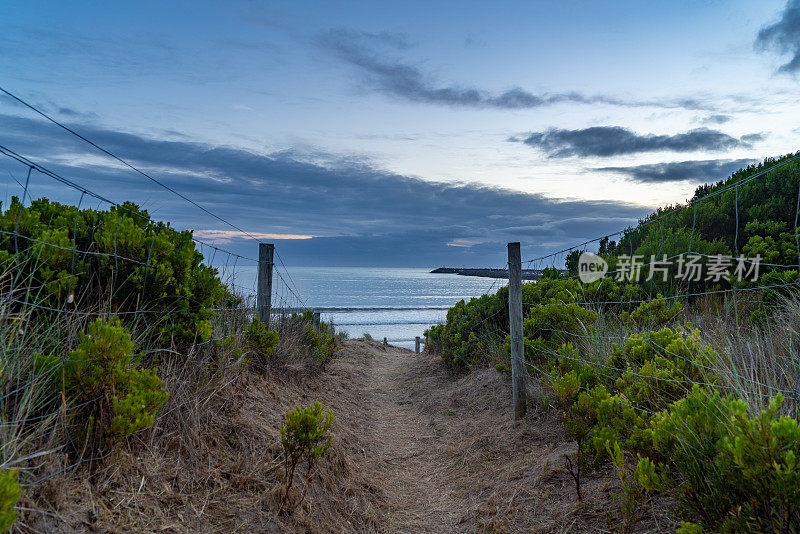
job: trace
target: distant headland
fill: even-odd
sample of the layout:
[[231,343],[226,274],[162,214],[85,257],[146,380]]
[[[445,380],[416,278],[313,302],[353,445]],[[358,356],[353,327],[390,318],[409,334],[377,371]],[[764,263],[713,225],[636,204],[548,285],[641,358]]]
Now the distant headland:
[[[507,269],[486,268],[462,268],[440,267],[431,271],[432,274],[454,274],[466,276],[471,276],[493,278],[508,278],[508,273]],[[534,280],[540,278],[542,274],[542,269],[522,269],[522,280]]]

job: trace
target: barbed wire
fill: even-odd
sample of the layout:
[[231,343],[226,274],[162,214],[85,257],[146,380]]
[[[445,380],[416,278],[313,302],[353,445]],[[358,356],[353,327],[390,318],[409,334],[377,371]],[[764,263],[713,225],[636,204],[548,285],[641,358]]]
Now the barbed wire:
[[[106,148],[101,146],[82,134],[60,122],[28,102],[0,86],[0,91],[61,129],[83,141],[138,174],[144,177],[200,210],[207,215],[221,222],[253,240],[258,241],[256,236],[195,201]],[[144,218],[141,214],[136,213],[96,192],[62,176],[55,172],[1,144],[0,153],[28,167],[28,174],[23,194],[22,205],[24,205],[31,171],[36,170],[41,174],[49,177],[69,187],[81,192],[81,201],[87,195],[139,217]],[[273,269],[280,282],[285,285],[293,300],[297,301],[300,307],[307,307],[280,253],[275,251],[281,266],[274,265]],[[213,251],[211,264],[217,252],[221,252],[235,258],[257,263],[257,259],[236,253],[192,236],[192,240],[201,247],[207,247]],[[285,304],[289,303],[282,296],[278,298]],[[231,281],[235,278],[235,269]],[[149,268],[149,254],[147,264]]]
[[[123,211],[148,222],[152,222],[151,219],[124,206],[88,188],[70,180],[34,161],[1,144],[0,145],[0,154],[17,161],[30,169],[35,170],[41,174],[59,182],[73,189]],[[192,241],[215,250],[252,262],[258,263],[257,259],[251,258],[222,248],[192,236]],[[23,199],[27,194],[27,183],[23,195]]]
[[[721,188],[699,198],[689,201],[682,205],[678,206],[659,215],[639,222],[635,227],[631,227],[612,233],[603,235],[583,242],[564,249],[521,262],[524,264],[529,264],[533,262],[540,261],[565,253],[580,249],[585,246],[605,239],[633,232],[646,227],[667,217],[690,207],[694,208],[698,204],[704,202],[721,194],[740,187],[777,169],[799,160],[800,160],[800,154],[797,155],[771,165],[767,168],[725,187]],[[800,195],[798,198],[798,207],[800,210]]]
[[83,135],[61,123],[45,113],[36,107],[0,86],[0,90],[9,97],[48,120],[50,122],[83,141],[132,170],[199,209],[208,215],[229,226],[234,229],[247,235],[251,238],[257,240],[257,238],[248,232],[213,212],[147,173],[107,149],[100,146]]

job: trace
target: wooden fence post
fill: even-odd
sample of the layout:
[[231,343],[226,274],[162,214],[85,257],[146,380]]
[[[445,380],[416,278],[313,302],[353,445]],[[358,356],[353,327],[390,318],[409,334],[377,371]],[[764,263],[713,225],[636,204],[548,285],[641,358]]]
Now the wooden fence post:
[[520,242],[508,243],[509,306],[509,313],[511,344],[511,358],[514,413],[515,421],[521,419],[526,414],[526,372],[524,362],[524,349],[522,303],[521,259]]
[[315,332],[319,334],[320,328],[320,312],[314,311],[313,314],[313,327]]
[[420,336],[416,336],[415,341],[415,353],[418,354],[420,353],[420,348],[421,340]]
[[270,326],[271,304],[273,266],[274,244],[269,244],[259,243],[259,250],[258,272],[257,289],[257,311],[259,320],[268,327]]

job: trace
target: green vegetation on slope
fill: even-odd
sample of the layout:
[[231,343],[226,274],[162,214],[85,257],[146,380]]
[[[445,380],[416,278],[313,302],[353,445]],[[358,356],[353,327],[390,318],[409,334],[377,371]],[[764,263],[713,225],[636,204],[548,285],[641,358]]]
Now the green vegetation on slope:
[[[217,270],[204,264],[189,231],[179,232],[164,223],[150,220],[148,213],[130,202],[107,210],[81,209],[40,199],[23,208],[15,197],[8,208],[0,211],[0,504],[0,531],[11,527],[17,516],[15,505],[20,496],[38,504],[50,505],[53,491],[73,473],[86,469],[96,474],[105,462],[116,463],[125,452],[140,452],[146,441],[148,453],[169,455],[170,442],[191,443],[190,449],[209,447],[210,430],[204,426],[217,415],[209,402],[228,389],[241,387],[249,372],[262,375],[298,362],[310,370],[320,369],[334,354],[336,340],[324,322],[317,333],[312,326],[312,312],[292,315],[267,326],[249,315],[244,299],[231,293],[219,278]],[[109,482],[91,477],[92,484]]]
[[[796,224],[800,166],[795,162],[750,180],[760,171],[793,155],[737,171],[729,180],[698,188],[693,200],[701,200],[686,209],[663,208],[644,220],[642,226],[624,232],[619,242],[601,240],[598,252],[614,271],[623,255],[671,257],[684,253],[762,256],[761,275],[757,281],[702,280],[686,283],[673,268],[664,282],[660,276],[648,281],[647,266],[638,282],[608,277],[586,285],[576,279],[579,250],[567,256],[568,276],[549,271],[539,282],[523,285],[525,360],[530,373],[550,388],[563,417],[565,432],[577,444],[577,452],[565,458],[580,498],[582,480],[607,464],[617,467],[623,487],[619,510],[623,531],[632,529],[649,495],[668,495],[681,505],[676,512],[684,521],[681,532],[787,532],[800,530],[800,428],[797,421],[798,401],[793,391],[799,378],[795,363],[800,357],[800,297],[796,287],[798,258]],[[447,323],[430,328],[431,348],[441,354],[444,364],[453,371],[491,363],[501,370],[508,369],[508,289],[455,305],[447,314]],[[732,287],[758,290],[735,294],[723,292]]]
[[30,207],[23,207],[15,196],[5,210],[0,209],[0,265],[4,266],[4,292],[21,308],[35,300],[37,306],[60,310],[67,306],[87,310],[136,315],[149,325],[157,325],[156,331],[166,339],[175,336],[186,339],[208,338],[213,305],[233,300],[218,277],[216,270],[202,263],[202,255],[196,250],[189,231],[178,232],[165,223],[152,221],[146,211],[129,202],[105,210],[83,209],[42,199],[32,201]]

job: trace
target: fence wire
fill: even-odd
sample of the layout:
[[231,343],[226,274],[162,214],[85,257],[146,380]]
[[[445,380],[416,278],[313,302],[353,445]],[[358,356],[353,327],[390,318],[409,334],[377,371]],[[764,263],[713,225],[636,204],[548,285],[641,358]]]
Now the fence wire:
[[[8,218],[0,229],[0,314],[0,351],[4,359],[3,368],[4,387],[0,394],[3,415],[0,425],[4,438],[0,453],[0,468],[16,467],[29,472],[32,456],[19,455],[14,451],[27,445],[22,429],[51,422],[64,427],[59,430],[71,440],[66,416],[95,403],[98,399],[87,399],[68,407],[62,401],[29,397],[45,375],[30,376],[10,372],[14,349],[33,339],[34,332],[26,332],[28,321],[34,313],[53,318],[52,328],[73,327],[66,350],[74,349],[75,340],[87,321],[98,317],[119,316],[142,323],[144,331],[151,332],[160,326],[174,330],[176,318],[188,311],[208,310],[224,321],[233,316],[237,322],[255,316],[256,308],[258,259],[192,235],[191,244],[200,255],[201,263],[216,270],[216,275],[232,297],[212,305],[196,300],[190,291],[163,296],[147,293],[156,279],[158,222],[81,183],[80,177],[66,176],[50,168],[51,154],[28,154],[9,146],[0,138],[0,159],[9,170],[6,197],[18,197],[17,214],[8,211],[13,206],[3,205],[0,215]],[[157,185],[211,221],[233,228],[256,249],[259,238],[72,129],[56,121],[35,107],[0,87],[0,91],[128,169],[136,175]],[[272,265],[271,326],[279,330],[292,315],[308,309],[307,301],[293,280],[282,254],[276,250],[277,261]],[[58,201],[75,207],[68,220],[38,220],[36,234],[27,231],[30,208],[39,196],[32,193],[37,189],[58,192]],[[94,233],[97,228],[84,229],[89,237],[78,238],[84,210],[115,210],[118,219],[111,225],[101,222],[108,238],[101,246]],[[92,281],[104,290],[102,301],[85,301],[79,293],[77,280],[93,275],[87,265],[108,265],[108,280]],[[72,444],[80,454],[60,469],[36,479],[26,478],[22,486],[34,486],[62,473],[110,456],[114,450],[101,455],[84,454]],[[124,243],[124,228],[132,220],[143,229],[144,244],[135,250]],[[195,338],[191,348],[221,346],[225,338],[213,332],[208,339]],[[51,275],[48,257],[57,257],[64,270]],[[127,301],[115,301],[123,288],[137,288]],[[181,406],[176,406],[157,417],[162,418]],[[33,404],[21,407],[18,397]],[[71,203],[63,199],[73,194],[75,198]],[[86,248],[79,241],[92,243]],[[42,451],[41,456],[57,451]]]
[[[601,312],[608,308],[631,311],[636,306],[665,301],[689,303],[701,297],[720,296],[732,304],[735,327],[733,346],[728,348],[726,365],[707,365],[694,361],[687,362],[711,376],[721,377],[719,381],[698,381],[660,377],[653,374],[642,375],[633,367],[619,368],[602,361],[601,354],[611,354],[609,344],[596,353],[597,358],[587,358],[558,352],[524,338],[525,346],[550,358],[572,360],[587,366],[591,366],[642,379],[683,383],[690,389],[694,385],[735,392],[746,397],[771,398],[780,393],[793,401],[792,413],[800,413],[800,370],[790,361],[779,370],[769,369],[778,376],[765,376],[764,362],[753,362],[748,366],[741,351],[743,333],[740,323],[740,295],[754,292],[776,291],[781,292],[797,289],[800,284],[800,184],[794,211],[794,242],[797,254],[797,263],[765,261],[742,257],[740,242],[740,190],[747,184],[766,177],[773,171],[800,161],[800,154],[796,154],[725,186],[718,188],[678,206],[668,209],[640,222],[637,226],[593,238],[569,247],[524,261],[523,265],[541,272],[545,269],[562,274],[568,255],[588,251],[588,246],[620,237],[613,254],[635,258],[634,238],[638,238],[641,244],[650,236],[642,230],[657,224],[658,228],[653,234],[661,238],[655,242],[658,251],[652,256],[670,262],[682,256],[694,255],[707,261],[704,265],[720,256],[695,249],[698,232],[697,206],[726,193],[731,195],[729,201],[720,202],[720,206],[729,203],[733,209],[730,218],[733,224],[732,249],[735,255],[725,258],[774,271],[788,273],[780,283],[736,283],[732,277],[689,279],[680,285],[670,285],[674,293],[665,295],[655,292],[658,288],[652,268],[654,262],[641,262],[640,271],[649,271],[649,278],[642,283],[637,279],[634,283],[645,296],[612,299],[602,298],[603,293],[597,289],[592,293],[580,283],[575,286],[578,293],[531,302],[523,299],[523,308],[530,312],[540,306],[579,306]],[[614,343],[621,347],[632,339],[650,343],[657,352],[674,357],[680,356],[656,344],[651,338],[637,334],[604,335],[597,328],[582,333],[562,329],[537,326],[536,331],[560,335],[562,340]],[[664,234],[664,223],[684,210],[691,210],[688,245],[681,251],[672,249],[668,258],[664,252],[668,247]],[[564,283],[582,277],[579,273],[540,278],[532,283],[545,296],[549,286],[565,287]],[[617,268],[604,273],[625,285],[624,269]],[[788,345],[800,345],[798,333],[786,331]],[[533,371],[543,371],[529,361],[523,364]],[[712,240],[715,236],[702,235],[705,240]],[[654,413],[637,406],[630,406],[638,410]],[[726,272],[731,275],[732,263]],[[502,337],[508,333],[496,332]]]

